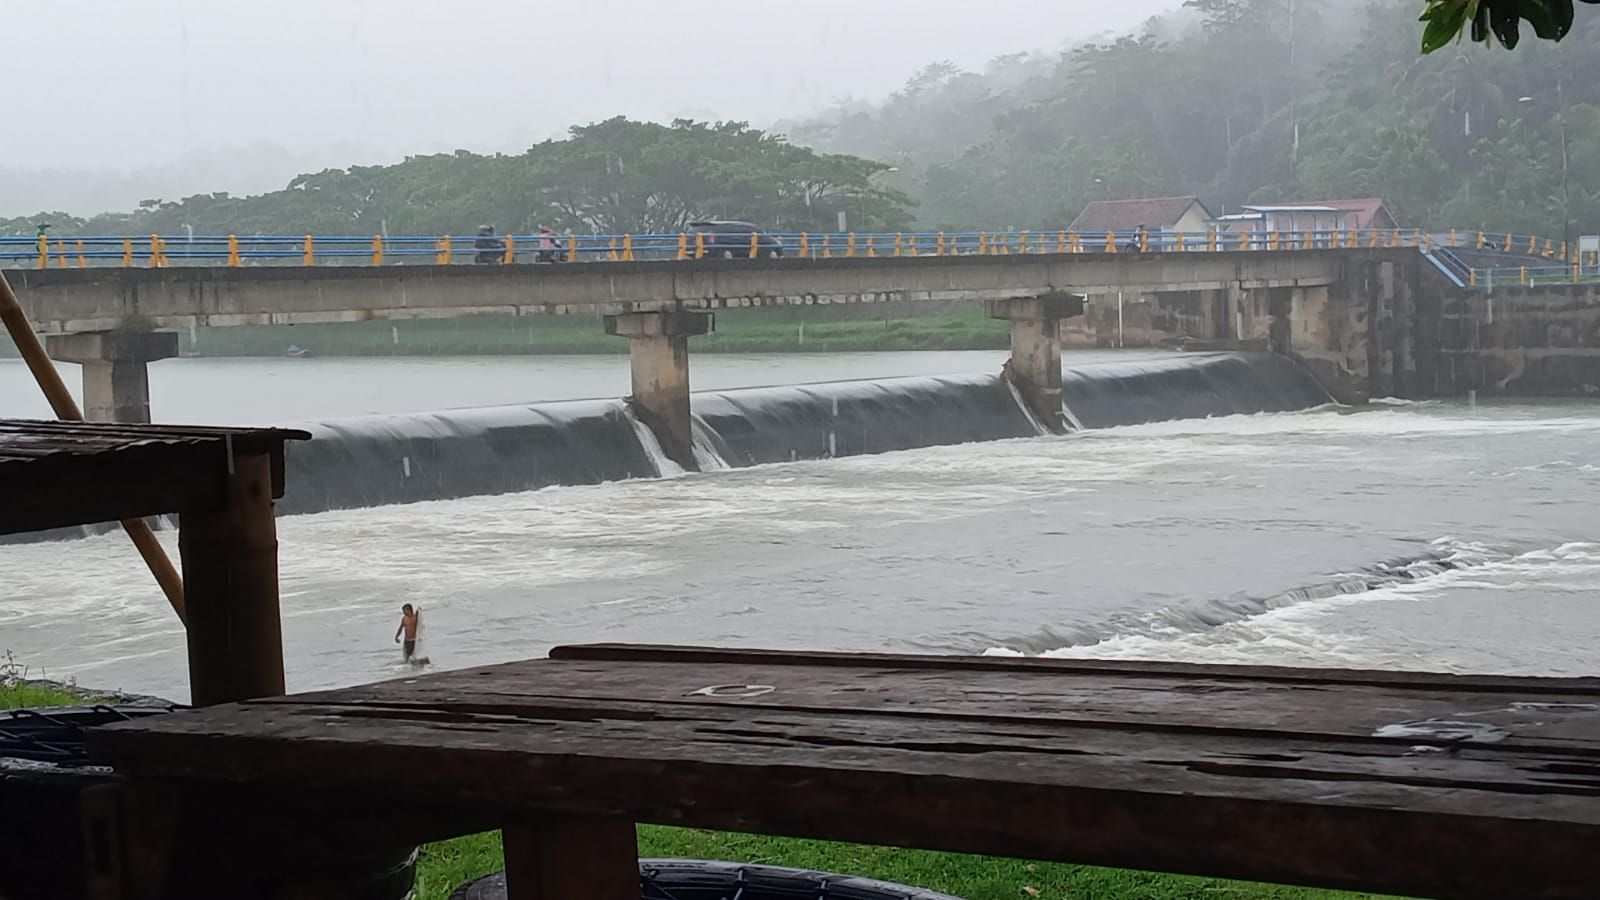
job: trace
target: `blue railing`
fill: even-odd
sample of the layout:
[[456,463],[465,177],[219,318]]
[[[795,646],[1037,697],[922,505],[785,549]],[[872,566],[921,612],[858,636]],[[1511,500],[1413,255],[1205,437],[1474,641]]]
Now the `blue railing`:
[[1278,231],[1149,231],[1124,229],[1104,232],[1006,230],[996,231],[807,233],[801,232],[745,233],[547,234],[407,236],[235,235],[196,235],[0,237],[0,266],[47,268],[209,266],[351,266],[543,263],[773,257],[816,259],[874,257],[1111,253],[1276,252],[1304,250],[1409,247],[1421,250],[1451,279],[1464,288],[1600,279],[1600,259],[1569,259],[1569,248],[1550,239],[1527,235],[1409,229]]

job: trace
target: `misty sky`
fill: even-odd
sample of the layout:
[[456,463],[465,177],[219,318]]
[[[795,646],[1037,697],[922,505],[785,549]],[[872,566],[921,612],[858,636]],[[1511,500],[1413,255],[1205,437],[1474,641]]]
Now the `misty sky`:
[[622,115],[660,120],[678,117],[745,119],[760,125],[848,98],[880,99],[928,61],[947,58],[974,70],[1002,52],[1057,49],[1069,40],[1129,28],[1181,0],[874,0],[558,0],[551,2],[442,3],[437,0],[193,0],[8,2],[3,11],[6,52],[0,55],[0,81],[8,85],[0,141],[0,168],[131,168],[171,162],[188,153],[269,141],[297,154],[343,153],[339,163],[390,161],[409,153],[456,149],[518,151],[575,123]]

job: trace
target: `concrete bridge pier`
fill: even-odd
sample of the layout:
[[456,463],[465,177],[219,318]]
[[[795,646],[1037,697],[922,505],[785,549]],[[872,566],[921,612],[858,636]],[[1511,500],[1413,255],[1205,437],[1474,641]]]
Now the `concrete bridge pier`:
[[82,407],[86,420],[100,422],[149,423],[150,415],[147,363],[178,356],[178,334],[170,332],[125,332],[107,331],[46,335],[46,349],[52,359],[79,364],[82,368]]
[[1024,297],[985,301],[986,311],[990,317],[1009,320],[1011,324],[1011,356],[1007,366],[1007,375],[1031,410],[1052,433],[1066,433],[1067,427],[1062,403],[1061,382],[1062,363],[1061,354],[1060,325],[1061,319],[1084,314],[1084,299],[1080,296],[1058,292],[1038,297]]
[[684,469],[693,471],[698,469],[693,453],[690,399],[688,337],[711,332],[714,318],[708,313],[677,310],[609,315],[604,318],[606,333],[629,338],[632,382],[631,399],[635,413],[657,436],[666,455]]

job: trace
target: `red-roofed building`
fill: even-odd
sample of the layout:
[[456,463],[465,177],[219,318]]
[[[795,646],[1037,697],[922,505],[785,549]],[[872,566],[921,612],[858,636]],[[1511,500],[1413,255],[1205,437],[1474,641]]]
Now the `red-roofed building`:
[[1180,231],[1188,233],[1204,232],[1213,225],[1215,218],[1197,196],[1095,201],[1088,204],[1068,228],[1082,235],[1102,234],[1106,232],[1131,232],[1142,225],[1153,235]]

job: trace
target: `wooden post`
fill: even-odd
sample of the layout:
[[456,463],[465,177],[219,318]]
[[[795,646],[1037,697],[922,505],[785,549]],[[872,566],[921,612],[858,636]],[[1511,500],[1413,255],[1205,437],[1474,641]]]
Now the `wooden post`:
[[234,454],[226,462],[226,471],[216,475],[227,478],[226,503],[222,509],[180,511],[179,543],[187,612],[187,637],[192,705],[201,706],[284,694],[284,677],[278,587],[277,546],[273,508],[271,458],[268,453]]
[[634,823],[625,819],[572,816],[526,825],[506,826],[502,831],[505,864],[507,900],[569,900],[580,897],[586,900],[638,900],[640,893],[637,841]]

